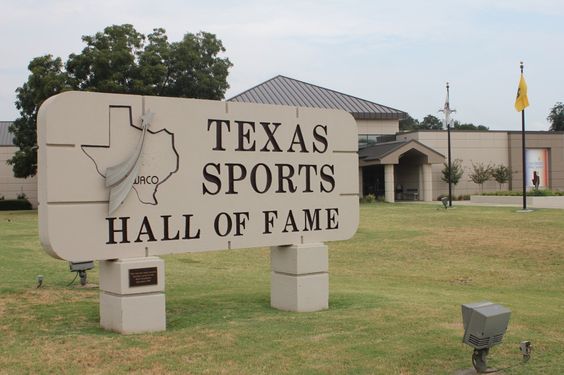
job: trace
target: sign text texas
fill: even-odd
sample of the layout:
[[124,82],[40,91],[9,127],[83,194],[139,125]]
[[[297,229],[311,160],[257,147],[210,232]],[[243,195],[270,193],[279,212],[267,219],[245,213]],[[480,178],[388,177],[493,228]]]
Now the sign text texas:
[[343,111],[184,99],[70,92],[53,97],[42,106],[39,118],[39,144],[40,234],[47,251],[54,256],[69,260],[108,259],[175,253],[277,245],[345,239],[353,235],[358,224],[358,188],[356,142],[356,125],[351,116]]

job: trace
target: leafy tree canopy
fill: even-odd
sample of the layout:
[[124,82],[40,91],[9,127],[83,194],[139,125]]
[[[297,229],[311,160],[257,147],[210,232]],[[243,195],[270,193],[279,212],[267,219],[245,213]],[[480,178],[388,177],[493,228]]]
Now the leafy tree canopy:
[[16,177],[26,177],[35,175],[37,168],[36,119],[39,106],[49,97],[66,90],[78,90],[146,95],[158,95],[221,100],[229,86],[227,82],[228,70],[232,65],[228,58],[219,57],[225,50],[222,43],[214,34],[203,32],[195,34],[187,33],[181,41],[170,43],[164,29],[158,28],[146,36],[137,31],[131,24],[109,26],[92,36],[83,36],[82,40],[87,46],[78,54],[70,54],[65,64],[60,58],[49,55],[34,58],[29,65],[30,74],[27,81],[16,90],[17,94],[16,106],[21,115],[9,129],[15,136],[15,144],[20,148],[9,161]]
[[449,174],[450,176],[450,180],[453,185],[457,185],[461,178],[464,173],[464,170],[462,166],[462,162],[460,159],[456,159],[451,162],[451,167],[450,169],[448,163],[443,163],[443,166],[441,178],[442,181],[448,183],[449,181]]
[[16,90],[17,96],[16,107],[20,112],[21,117],[17,118],[14,123],[10,126],[10,132],[15,135],[14,142],[19,148],[11,159],[7,162],[12,165],[13,172],[16,177],[26,177],[36,175],[37,165],[36,120],[38,110],[41,103],[47,98],[68,88],[66,75],[63,70],[63,64],[61,58],[55,58],[51,55],[40,56],[35,58],[29,63],[28,68],[31,73],[26,82]]
[[[429,114],[421,121],[418,120],[408,115],[406,119],[400,120],[399,125],[400,131],[423,130],[440,130],[444,129],[443,125],[443,121],[435,116]],[[458,130],[484,131],[488,131],[490,129],[483,125],[475,125],[472,123],[462,123],[456,120],[453,123],[452,128]]]
[[510,168],[502,164],[493,167],[491,171],[491,175],[500,186],[500,191],[501,189],[501,185],[508,182],[510,180],[512,172]]
[[442,121],[435,116],[434,116],[430,114],[426,116],[425,116],[421,122],[420,125],[420,129],[440,130],[443,129],[443,121]]
[[489,128],[483,125],[475,125],[472,123],[459,123],[461,122],[455,120],[453,124],[453,128],[457,130],[461,130],[482,131],[487,131],[490,129]]
[[409,115],[404,119],[399,121],[399,130],[402,131],[407,131],[420,129],[420,125],[419,120],[413,118]]
[[557,102],[553,107],[548,115],[547,119],[550,123],[550,131],[564,131],[564,104],[561,102]]
[[492,178],[493,167],[489,164],[479,163],[475,163],[477,164],[472,163],[472,169],[469,175],[470,180],[475,183],[480,185],[483,192],[483,184]]

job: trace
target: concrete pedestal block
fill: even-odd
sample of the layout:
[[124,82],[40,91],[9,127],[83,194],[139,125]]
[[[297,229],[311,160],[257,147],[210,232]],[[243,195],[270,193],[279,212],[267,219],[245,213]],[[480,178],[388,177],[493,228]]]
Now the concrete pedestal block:
[[300,312],[310,312],[323,310],[328,308],[329,290],[328,257],[328,251],[327,246],[322,243],[271,247],[271,306],[280,310]]
[[115,295],[104,292],[100,292],[100,324],[102,328],[124,334],[165,331],[166,327],[165,293],[159,293],[128,295]]
[[274,247],[271,248],[271,267],[274,272],[296,275],[300,275],[324,272],[328,273],[328,247],[321,243],[306,244]]
[[[118,259],[114,261],[99,261],[99,286],[100,290],[115,294],[124,295],[158,292],[164,292],[165,284],[164,262],[160,257],[149,257]],[[140,282],[135,285],[130,286],[130,270],[145,270],[146,277],[155,276],[156,280],[147,280],[143,283],[141,279],[142,275],[137,271],[137,276]],[[156,267],[156,276],[154,273]]]
[[272,271],[271,282],[272,280],[271,291],[271,306],[279,310],[301,312],[312,312],[328,309],[329,274],[325,273],[298,276],[281,274]]
[[100,324],[102,328],[125,334],[162,331],[166,329],[164,261],[157,257],[119,259],[114,261],[100,261]]

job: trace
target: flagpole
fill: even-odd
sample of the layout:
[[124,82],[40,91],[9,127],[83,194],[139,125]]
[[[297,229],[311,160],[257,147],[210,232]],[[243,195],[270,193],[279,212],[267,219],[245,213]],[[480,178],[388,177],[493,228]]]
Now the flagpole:
[[448,147],[448,169],[449,173],[448,177],[449,199],[449,207],[452,207],[452,172],[451,151],[451,130],[450,125],[451,124],[447,123],[447,135],[448,141],[447,139]]
[[[523,173],[522,182],[523,204],[523,210],[527,210],[526,195],[526,164],[525,141],[525,109],[523,108],[521,112],[522,116],[522,163]],[[521,75],[523,75],[523,68],[524,66],[522,61],[520,64]]]

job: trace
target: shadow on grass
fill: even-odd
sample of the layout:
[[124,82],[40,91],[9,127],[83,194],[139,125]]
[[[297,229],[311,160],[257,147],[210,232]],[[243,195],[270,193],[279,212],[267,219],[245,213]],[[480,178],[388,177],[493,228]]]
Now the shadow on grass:
[[300,313],[281,311],[270,307],[270,295],[262,292],[249,294],[217,294],[194,298],[187,297],[175,299],[167,302],[167,330],[179,330],[193,327],[208,326],[220,326],[224,324],[255,320],[259,321],[268,320],[282,320],[296,318],[307,320],[308,316],[315,320],[319,314],[334,315],[342,315],[349,311],[355,311],[361,309],[372,309],[386,306],[387,299],[380,296],[376,297],[372,294],[356,293],[340,293],[330,295],[329,310],[310,313]]
[[[167,331],[208,328],[228,329],[229,325],[278,321],[278,323],[317,320],[320,314],[331,316],[341,316],[362,309],[372,309],[385,306],[387,299],[369,294],[356,292],[331,294],[329,309],[324,311],[311,313],[298,313],[276,310],[270,306],[270,296],[268,291],[258,291],[254,293],[236,292],[224,292],[220,293],[211,291],[205,295],[200,294],[193,296],[180,294],[180,289],[167,296],[166,310],[167,318]],[[1,321],[11,331],[20,336],[33,336],[102,335],[113,335],[99,327],[99,304],[98,289],[82,290],[71,288],[45,288],[19,293],[17,299],[12,300],[16,295],[12,293],[6,295],[5,314]]]

